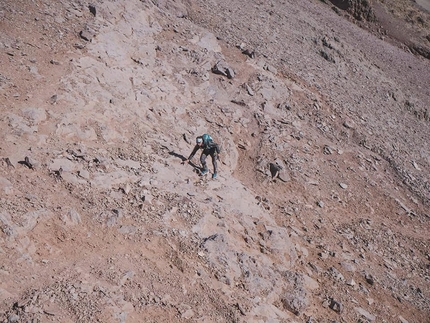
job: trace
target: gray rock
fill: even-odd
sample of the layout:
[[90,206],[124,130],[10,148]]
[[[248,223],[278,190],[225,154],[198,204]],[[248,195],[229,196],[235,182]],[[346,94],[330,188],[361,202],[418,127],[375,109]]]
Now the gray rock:
[[351,264],[346,262],[342,262],[341,265],[346,271],[351,272],[355,272],[356,270],[355,266]]
[[62,216],[62,218],[63,222],[67,225],[74,225],[78,224],[82,222],[81,218],[78,212],[74,209],[70,209],[68,213]]
[[356,285],[355,281],[351,278],[352,279],[349,279],[346,283],[347,285],[352,286],[352,287]]
[[26,108],[22,109],[22,112],[25,118],[29,120],[31,123],[36,125],[47,119],[47,115],[45,109],[41,108],[34,108],[28,107],[30,108]]
[[137,232],[137,228],[133,225],[122,225],[118,230],[119,233],[124,234],[133,234]]
[[355,124],[353,122],[349,120],[345,120],[343,124],[343,126],[349,129],[353,129],[355,128]]
[[272,178],[277,178],[279,174],[279,172],[281,169],[282,168],[278,165],[274,163],[269,163],[269,168]]
[[337,280],[339,280],[344,281],[345,279],[343,275],[335,268],[330,266],[329,271],[332,277],[336,279]]
[[401,323],[410,323],[408,321],[401,316],[399,316],[399,319]]
[[320,53],[321,56],[326,60],[330,62],[335,63],[335,60],[332,55],[328,53],[325,51],[321,50]]
[[13,184],[8,180],[6,178],[0,177],[0,192],[2,192],[7,195],[12,194],[13,192]]
[[323,259],[327,259],[329,255],[328,254],[327,252],[322,252],[318,253],[318,256],[322,257],[320,258]]
[[282,297],[281,300],[283,307],[296,315],[300,315],[306,309],[308,304],[307,293],[304,287],[304,280],[303,276],[294,272],[286,271],[283,276],[286,281],[287,291]]
[[254,59],[256,55],[255,52],[249,49],[243,49],[242,52],[242,54],[246,55],[251,58]]
[[376,316],[371,314],[367,311],[360,307],[356,307],[354,308],[357,313],[363,316],[368,320],[372,322],[373,321],[376,319]]
[[88,8],[89,8],[89,11],[94,15],[92,16],[96,16],[96,7],[94,5],[90,4]]
[[230,79],[234,78],[235,76],[235,72],[223,62],[219,61],[212,67],[212,72],[216,74],[222,75],[227,77]]
[[339,186],[343,189],[345,189],[349,186],[347,184],[343,183],[339,183]]
[[234,70],[228,67],[227,66],[226,71],[227,76],[229,79],[233,79],[235,76],[235,74]]
[[11,314],[10,316],[9,314],[8,321],[10,323],[18,322],[20,318],[19,316],[15,314]]
[[140,162],[131,160],[130,159],[126,160],[121,159],[117,159],[115,162],[117,163],[117,165],[125,168],[138,169],[142,168]]
[[331,155],[333,152],[332,148],[327,145],[325,145],[323,149],[323,153],[327,155]]
[[286,182],[290,181],[291,178],[290,177],[284,169],[282,169],[279,173],[278,177],[282,182]]
[[374,279],[372,275],[371,274],[365,273],[365,278],[366,282],[370,284],[370,285],[374,285]]
[[83,170],[79,170],[78,173],[79,176],[85,179],[89,179],[90,178],[90,174],[87,170],[81,169]]
[[331,299],[329,307],[334,311],[338,313],[342,313],[343,309],[343,307],[342,303],[339,302],[333,299]]
[[273,65],[267,64],[264,67],[264,69],[274,74],[277,74],[277,70]]
[[250,96],[254,96],[254,92],[251,87],[247,84],[244,85],[247,91],[247,92]]
[[86,30],[84,30],[79,33],[79,36],[86,41],[91,41],[94,36],[92,33]]
[[187,310],[183,313],[181,314],[181,318],[183,318],[187,320],[191,319],[194,315],[195,315],[193,310],[189,309],[190,310]]

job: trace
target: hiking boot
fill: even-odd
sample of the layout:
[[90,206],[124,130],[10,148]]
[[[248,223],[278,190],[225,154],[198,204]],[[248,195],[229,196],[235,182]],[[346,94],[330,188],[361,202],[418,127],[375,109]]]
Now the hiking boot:
[[213,173],[212,176],[213,180],[214,179],[217,177],[217,173]]
[[202,176],[207,174],[208,172],[208,170],[202,170],[200,175],[202,175]]

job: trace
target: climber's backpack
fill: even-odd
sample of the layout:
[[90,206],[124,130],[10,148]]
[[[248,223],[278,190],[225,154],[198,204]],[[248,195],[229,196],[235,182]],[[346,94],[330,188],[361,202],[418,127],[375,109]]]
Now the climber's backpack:
[[211,136],[207,134],[204,134],[202,135],[203,143],[206,147],[208,145],[210,141],[214,141],[213,140]]

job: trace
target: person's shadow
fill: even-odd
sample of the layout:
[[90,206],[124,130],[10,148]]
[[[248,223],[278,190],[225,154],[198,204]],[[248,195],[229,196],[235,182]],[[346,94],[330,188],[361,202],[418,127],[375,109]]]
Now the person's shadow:
[[[171,151],[168,153],[172,156],[174,156],[181,159],[182,163],[183,162],[188,159],[184,156],[173,151]],[[195,170],[199,172],[203,169],[192,162],[190,160],[189,163],[194,169]]]

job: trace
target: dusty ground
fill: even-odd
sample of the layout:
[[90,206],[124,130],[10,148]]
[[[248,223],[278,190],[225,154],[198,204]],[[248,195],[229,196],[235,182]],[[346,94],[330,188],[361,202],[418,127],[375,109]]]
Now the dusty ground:
[[[375,21],[354,20],[352,11],[345,11],[328,1],[124,1],[1,1],[0,6],[0,134],[0,322],[410,322],[430,322],[430,251],[429,247],[430,193],[430,86],[428,7],[426,0],[371,2]],[[219,178],[199,178],[192,165],[180,164],[191,153],[195,136],[209,132],[222,147]],[[213,72],[216,63],[222,72],[234,72],[229,76]],[[274,164],[280,170],[278,178],[271,176]]]

